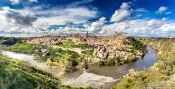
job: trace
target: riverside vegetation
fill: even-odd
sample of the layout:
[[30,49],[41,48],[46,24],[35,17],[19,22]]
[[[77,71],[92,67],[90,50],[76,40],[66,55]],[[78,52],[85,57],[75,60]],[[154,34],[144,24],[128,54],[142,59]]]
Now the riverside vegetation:
[[115,89],[151,89],[155,89],[159,88],[164,89],[173,89],[175,88],[174,84],[175,86],[175,56],[174,58],[175,50],[175,40],[173,37],[172,39],[166,38],[139,38],[139,40],[140,40],[146,44],[150,47],[151,47],[157,50],[157,57],[158,61],[151,68],[146,71],[138,71],[130,70],[129,74],[123,77],[120,81],[114,88]]

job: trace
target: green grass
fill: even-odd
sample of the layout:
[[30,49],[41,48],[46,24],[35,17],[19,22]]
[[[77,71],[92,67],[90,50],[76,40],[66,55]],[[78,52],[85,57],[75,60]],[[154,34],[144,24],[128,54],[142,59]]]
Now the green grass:
[[65,41],[61,44],[58,44],[57,46],[65,48],[77,48],[86,49],[91,48],[93,47],[87,44],[77,44],[71,40],[67,40]]
[[24,53],[29,54],[33,54],[38,50],[39,50],[43,48],[43,49],[46,48],[47,48],[47,46],[41,45],[31,44],[23,42],[24,43],[18,43],[7,48],[7,50],[14,51],[12,52]]
[[88,50],[86,51],[82,51],[82,55],[83,54],[91,56],[93,55],[94,50]]

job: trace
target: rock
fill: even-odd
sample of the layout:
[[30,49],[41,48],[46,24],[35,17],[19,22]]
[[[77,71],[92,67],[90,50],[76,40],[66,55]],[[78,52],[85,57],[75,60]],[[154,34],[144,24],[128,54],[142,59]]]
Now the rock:
[[105,47],[101,46],[100,46],[96,49],[95,50],[93,55],[95,59],[100,59],[104,60],[108,58],[109,54],[109,53]]

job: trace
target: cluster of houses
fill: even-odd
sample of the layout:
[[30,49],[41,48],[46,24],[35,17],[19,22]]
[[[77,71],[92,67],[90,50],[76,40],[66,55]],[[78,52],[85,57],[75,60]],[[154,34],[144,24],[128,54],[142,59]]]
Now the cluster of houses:
[[132,56],[133,54],[124,50],[120,50],[123,49],[131,49],[132,47],[133,46],[129,44],[131,43],[133,39],[130,38],[125,36],[121,33],[116,33],[115,35],[107,36],[81,36],[78,34],[73,34],[66,36],[59,36],[47,37],[35,38],[27,41],[28,43],[39,44],[53,45],[60,44],[64,41],[67,40],[71,40],[77,43],[88,44],[94,46],[94,53],[93,55],[94,59],[99,60],[111,59],[115,57],[122,56],[127,56],[125,55]]

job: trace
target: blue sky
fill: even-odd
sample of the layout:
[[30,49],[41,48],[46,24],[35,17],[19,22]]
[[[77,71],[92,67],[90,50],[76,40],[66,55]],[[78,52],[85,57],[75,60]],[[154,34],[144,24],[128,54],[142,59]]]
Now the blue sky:
[[150,36],[154,37],[159,36],[164,36],[175,35],[175,6],[175,0],[0,0],[0,21],[1,19],[0,34],[2,36],[30,36],[53,35],[57,35],[75,32],[76,33],[83,33],[89,31],[89,33],[96,35],[108,35],[112,34],[116,32],[123,32],[128,35],[139,36]]

